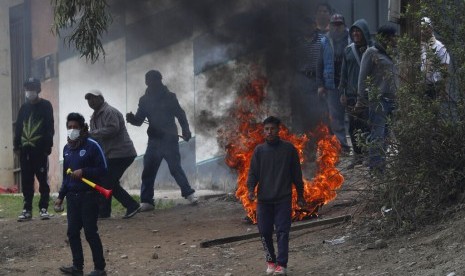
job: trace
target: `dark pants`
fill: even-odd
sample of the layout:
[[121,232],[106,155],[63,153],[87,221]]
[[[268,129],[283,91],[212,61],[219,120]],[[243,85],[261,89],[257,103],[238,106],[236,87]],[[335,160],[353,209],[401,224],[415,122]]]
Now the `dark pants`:
[[104,270],[106,265],[103,253],[103,247],[98,232],[97,221],[99,196],[97,192],[93,191],[88,192],[74,193],[70,192],[66,195],[67,201],[67,212],[68,228],[67,232],[73,259],[73,264],[76,268],[81,269],[84,267],[84,260],[80,232],[83,227],[86,239],[89,244],[92,254],[94,265],[94,269]]
[[49,167],[48,160],[48,156],[43,152],[29,152],[23,150],[20,155],[21,177],[22,190],[24,198],[24,209],[31,211],[34,193],[34,176],[36,176],[39,183],[39,190],[40,194],[39,209],[43,208],[48,209],[49,201],[50,189],[48,181],[48,171]]
[[[108,159],[107,162],[108,170],[102,182],[102,186],[107,189],[112,189],[112,196],[117,200],[127,209],[135,209],[138,204],[128,193],[124,188],[120,186],[120,179],[126,170],[132,163],[136,157],[128,157],[126,158],[118,158]],[[107,199],[102,195],[100,195],[100,199],[99,214],[100,217],[109,217],[111,214],[111,198]]]
[[[261,240],[265,251],[266,261],[276,263],[281,266],[287,267],[289,246],[289,235],[291,224],[291,217],[292,205],[291,200],[280,203],[257,203],[257,214],[258,228],[261,236]],[[278,253],[276,257],[273,241],[273,234],[274,226],[276,229],[277,245]]]
[[195,192],[190,186],[185,173],[181,166],[181,162],[178,141],[175,140],[171,141],[167,141],[156,139],[149,139],[147,148],[144,157],[144,168],[142,173],[141,196],[141,203],[149,203],[154,205],[154,184],[157,172],[162,161],[164,158],[167,163],[171,174],[174,178],[181,190],[181,195],[185,198]]
[[329,116],[330,128],[332,132],[337,138],[340,143],[342,150],[346,152],[350,151],[350,149],[346,138],[345,119],[345,107],[341,104],[340,99],[340,93],[338,89],[331,90],[327,89],[326,99],[328,108]]
[[310,139],[305,149],[306,155],[308,161],[314,161],[316,157],[317,142],[314,135],[309,135],[310,132],[314,132],[317,126],[321,123],[329,125],[329,123],[326,115],[328,111],[326,101],[324,98],[318,96],[317,89],[318,91],[318,85],[315,77],[309,77],[301,73],[296,73],[293,78],[291,98],[291,108],[292,130],[295,134],[306,134]]
[[[368,108],[360,113],[356,114],[349,112],[349,133],[351,140],[353,148],[355,154],[358,155],[362,154],[362,148],[357,144],[357,140],[356,135],[358,132],[365,133],[369,133],[370,129],[368,123]],[[349,110],[353,109],[356,102],[356,98],[348,99],[348,104]]]

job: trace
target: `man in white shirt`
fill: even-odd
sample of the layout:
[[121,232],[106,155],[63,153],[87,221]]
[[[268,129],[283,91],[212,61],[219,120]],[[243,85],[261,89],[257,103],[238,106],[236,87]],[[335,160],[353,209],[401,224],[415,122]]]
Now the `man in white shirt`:
[[423,17],[421,21],[421,71],[425,74],[426,86],[426,95],[433,99],[437,98],[440,95],[445,96],[446,88],[444,77],[444,73],[447,72],[450,61],[450,57],[445,46],[435,37],[432,24],[431,19],[427,17]]

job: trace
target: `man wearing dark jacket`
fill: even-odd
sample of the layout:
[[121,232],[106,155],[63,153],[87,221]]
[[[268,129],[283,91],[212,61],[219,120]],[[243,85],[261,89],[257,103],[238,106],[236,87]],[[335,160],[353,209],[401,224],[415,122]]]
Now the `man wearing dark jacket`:
[[349,114],[349,133],[354,153],[352,162],[349,164],[348,169],[353,169],[357,165],[363,163],[362,152],[362,148],[358,146],[356,136],[358,132],[366,133],[369,132],[368,121],[368,108],[356,110],[359,112],[353,112],[357,98],[359,71],[360,73],[360,65],[363,54],[368,47],[372,46],[371,36],[369,31],[368,24],[365,19],[358,19],[351,27],[349,31],[351,39],[353,42],[345,48],[342,63],[341,76],[339,86],[339,90],[341,93],[341,103],[346,107]]
[[[270,116],[263,121],[266,142],[256,147],[253,154],[248,175],[247,183],[248,189],[248,197],[251,202],[257,199],[257,216],[258,226],[266,256],[267,267],[266,274],[282,275],[286,275],[288,259],[288,255],[289,233],[291,224],[292,206],[292,183],[296,188],[298,200],[298,205],[302,207],[305,205],[303,181],[299,157],[296,148],[290,143],[279,139],[279,129],[280,121],[277,117]],[[273,244],[273,237],[274,225],[277,238],[278,253],[276,256]],[[257,190],[257,196],[255,196],[255,190]]]
[[[117,109],[109,105],[105,100],[100,90],[91,90],[84,96],[90,106],[94,111],[90,121],[90,136],[99,142],[103,147],[108,164],[108,172],[103,179],[102,183],[104,187],[113,191],[112,196],[118,200],[126,209],[126,213],[122,218],[130,218],[136,214],[139,210],[140,206],[128,193],[120,184],[120,179],[126,170],[133,162],[137,154],[132,141],[128,134],[123,116]],[[108,200],[103,196],[100,197],[99,219],[108,218],[111,216],[111,196]]]
[[147,130],[148,138],[148,145],[144,157],[144,168],[142,173],[141,196],[141,211],[149,211],[154,209],[154,185],[156,174],[163,159],[167,162],[171,174],[175,179],[181,190],[181,195],[192,203],[197,203],[197,198],[194,191],[191,187],[183,170],[180,163],[180,156],[178,140],[179,138],[175,118],[177,118],[182,130],[182,137],[185,141],[189,141],[191,137],[189,126],[186,115],[179,103],[175,94],[169,91],[167,87],[162,83],[162,76],[160,72],[155,70],[149,70],[145,76],[145,81],[147,86],[146,93],[140,98],[137,112],[134,114],[131,112],[126,114],[126,118],[127,122],[136,126],[140,126],[147,118],[149,126]]
[[32,219],[32,205],[34,193],[34,176],[38,178],[40,197],[39,204],[40,218],[44,220],[49,218],[48,210],[50,189],[48,181],[48,156],[51,152],[53,144],[54,128],[53,108],[50,102],[39,97],[41,89],[41,84],[39,80],[34,78],[30,78],[25,81],[24,86],[27,101],[21,107],[18,114],[15,127],[14,147],[14,151],[20,155],[21,178],[21,185],[24,198],[24,204],[22,213],[18,216],[18,221],[26,221]]

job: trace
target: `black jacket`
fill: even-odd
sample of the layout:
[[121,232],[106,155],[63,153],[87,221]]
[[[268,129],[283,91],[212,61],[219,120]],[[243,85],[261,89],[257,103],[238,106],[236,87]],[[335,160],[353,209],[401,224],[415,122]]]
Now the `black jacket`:
[[294,184],[297,190],[298,196],[303,196],[303,186],[302,173],[298,153],[296,149],[290,142],[280,140],[276,143],[270,144],[266,142],[256,147],[251,161],[247,182],[249,192],[253,192],[258,183],[258,189],[257,196],[258,202],[267,203],[276,203],[292,199],[292,184]]
[[148,87],[145,94],[140,99],[138,109],[135,115],[135,120],[134,125],[140,126],[144,121],[147,118],[149,125],[147,132],[150,139],[178,140],[178,132],[175,120],[176,117],[182,129],[183,134],[189,132],[189,126],[186,115],[179,103],[175,94],[169,91],[167,87],[163,85],[156,86]]
[[54,127],[53,109],[51,103],[44,99],[40,99],[36,104],[27,103],[23,104],[20,109],[17,118],[15,128],[14,149],[20,149],[23,151],[29,151],[42,152],[50,154],[53,145]]

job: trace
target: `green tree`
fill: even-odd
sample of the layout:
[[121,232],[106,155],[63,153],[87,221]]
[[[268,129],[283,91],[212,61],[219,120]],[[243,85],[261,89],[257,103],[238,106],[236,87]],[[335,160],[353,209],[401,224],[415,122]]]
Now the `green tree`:
[[465,37],[465,19],[461,13],[465,8],[465,2],[457,0],[420,0],[413,6],[408,6],[403,16],[411,22],[416,22],[418,31],[422,17],[427,16],[431,19],[437,37],[445,46],[451,58],[451,65],[447,69],[438,62],[433,62],[433,67],[441,73],[447,81],[446,89],[435,100],[425,95],[426,87],[425,73],[421,73],[421,46],[417,33],[407,33],[400,38],[398,47],[401,84],[397,92],[398,107],[394,119],[390,122],[394,135],[388,154],[388,165],[385,174],[372,180],[373,205],[378,211],[382,206],[391,211],[385,214],[383,227],[389,234],[393,231],[409,231],[423,225],[440,221],[460,206],[465,191],[465,106],[464,102],[465,80],[465,51],[462,38]]
[[52,5],[54,8],[54,23],[52,30],[55,34],[59,36],[67,29],[72,29],[70,35],[64,37],[64,41],[69,47],[74,46],[81,55],[93,63],[97,61],[102,54],[105,58],[105,52],[101,41],[103,33],[107,31],[108,27],[112,20],[111,14],[108,10],[108,6],[107,1],[103,0],[52,0]]

